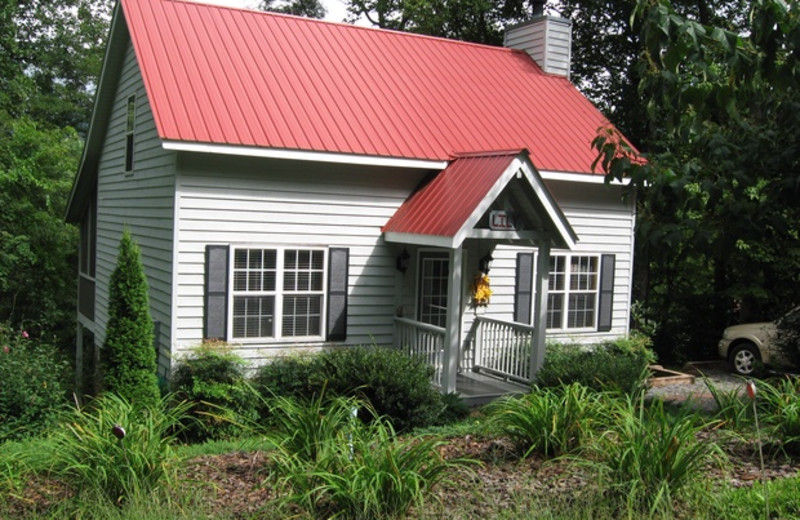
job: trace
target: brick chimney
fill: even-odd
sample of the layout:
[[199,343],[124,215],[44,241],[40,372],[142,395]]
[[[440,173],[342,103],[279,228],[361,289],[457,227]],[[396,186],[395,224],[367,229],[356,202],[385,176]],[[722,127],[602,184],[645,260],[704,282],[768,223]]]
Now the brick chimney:
[[571,54],[571,35],[572,21],[558,17],[543,15],[543,2],[534,2],[533,12],[535,17],[528,21],[507,28],[504,39],[504,45],[510,48],[522,50],[528,53],[546,73],[565,76],[568,80],[570,76]]

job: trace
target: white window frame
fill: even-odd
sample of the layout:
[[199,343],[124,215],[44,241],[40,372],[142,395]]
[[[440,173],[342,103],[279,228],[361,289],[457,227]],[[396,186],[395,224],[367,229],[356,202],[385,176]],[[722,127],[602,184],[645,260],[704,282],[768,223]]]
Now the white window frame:
[[[428,321],[424,321],[422,316],[423,312],[422,297],[423,299],[423,262],[426,258],[444,259],[447,263],[451,270],[453,266],[449,266],[450,260],[449,252],[438,250],[426,250],[419,250],[417,258],[417,288],[415,301],[416,309],[416,319],[420,322],[443,327],[447,325],[441,325],[433,324]],[[448,273],[446,277],[447,285],[444,296],[446,300],[449,300],[449,285],[451,282],[448,268]],[[448,301],[442,310],[446,322]]]
[[[561,324],[557,327],[547,327],[546,331],[581,332],[587,332],[596,331],[598,327],[601,266],[601,255],[588,253],[555,253],[551,255],[551,264],[557,258],[564,258],[564,290],[553,290],[548,287],[548,323],[550,310],[550,296],[556,294],[563,295],[561,310]],[[571,295],[593,293],[593,318],[590,326],[578,327],[569,327],[570,304],[569,304]],[[572,258],[584,258],[595,262],[596,269],[589,273],[595,277],[595,286],[594,290],[578,289],[571,289],[571,277],[582,273],[571,273]],[[550,284],[553,279],[553,269],[548,274]]]
[[[328,248],[320,246],[293,245],[239,244],[230,246],[229,257],[228,282],[228,307],[227,324],[231,341],[244,344],[251,343],[305,342],[324,341],[326,333],[329,266]],[[234,287],[234,278],[237,271],[235,264],[235,253],[242,250],[271,250],[276,252],[276,268],[275,275],[276,283],[274,291],[236,291]],[[274,336],[250,337],[235,337],[234,332],[234,299],[241,296],[274,296],[273,328]],[[292,250],[299,251],[321,252],[323,256],[322,282],[322,289],[315,291],[286,291],[283,287],[285,268],[285,253]],[[284,297],[288,295],[303,295],[305,294],[319,295],[321,299],[320,312],[320,326],[318,335],[295,336],[283,334],[283,309]]]

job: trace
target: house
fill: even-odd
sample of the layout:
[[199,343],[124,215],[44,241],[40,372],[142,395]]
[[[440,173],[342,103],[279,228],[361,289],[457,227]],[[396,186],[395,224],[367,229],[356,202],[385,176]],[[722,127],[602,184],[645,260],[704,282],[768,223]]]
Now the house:
[[570,23],[546,15],[508,30],[504,48],[175,0],[122,0],[116,7],[87,141],[66,216],[81,227],[78,315],[78,358],[102,345],[107,318],[108,286],[123,228],[127,226],[141,247],[150,293],[161,374],[168,374],[172,361],[210,337],[229,341],[244,358],[259,364],[281,354],[360,344],[395,345],[424,356],[436,367],[435,383],[444,391],[468,391],[478,377],[528,382],[543,361],[545,339],[594,341],[628,334],[635,212],[632,200],[623,200],[623,185],[607,183],[591,166],[596,154],[589,144],[609,123],[569,81]]

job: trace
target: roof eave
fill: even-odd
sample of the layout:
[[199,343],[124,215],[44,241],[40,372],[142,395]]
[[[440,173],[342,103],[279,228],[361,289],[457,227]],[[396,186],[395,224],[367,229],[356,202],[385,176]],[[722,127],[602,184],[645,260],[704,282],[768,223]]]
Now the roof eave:
[[79,166],[69,197],[65,217],[67,222],[77,223],[81,219],[82,212],[97,176],[97,166],[107,128],[107,124],[113,105],[117,82],[129,37],[120,3],[118,2],[114,9],[99,80],[93,103],[92,115]]

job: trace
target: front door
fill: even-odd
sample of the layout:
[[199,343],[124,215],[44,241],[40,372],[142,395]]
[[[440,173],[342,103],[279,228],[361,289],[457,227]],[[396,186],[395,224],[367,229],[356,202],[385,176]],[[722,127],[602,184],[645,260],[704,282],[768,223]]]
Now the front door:
[[419,321],[440,327],[446,327],[447,322],[448,284],[450,273],[448,252],[421,252],[420,257],[420,269],[418,299],[417,305]]

